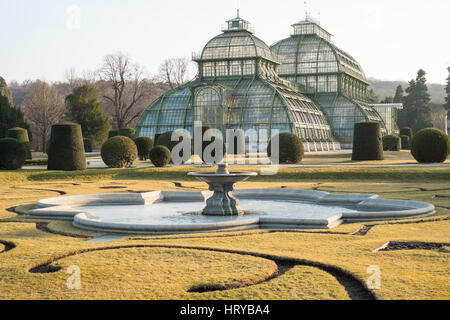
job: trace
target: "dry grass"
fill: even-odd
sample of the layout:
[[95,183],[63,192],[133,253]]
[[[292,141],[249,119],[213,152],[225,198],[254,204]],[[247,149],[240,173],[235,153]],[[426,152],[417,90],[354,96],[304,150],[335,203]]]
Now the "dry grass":
[[[271,260],[243,255],[197,250],[161,248],[133,248],[88,252],[63,258],[53,263],[63,267],[59,272],[46,274],[28,273],[29,268],[69,254],[103,247],[149,245],[196,247],[239,251],[309,260],[339,267],[350,272],[363,281],[368,278],[367,267],[374,265],[381,267],[381,289],[374,292],[380,299],[450,299],[450,254],[442,252],[422,250],[371,252],[388,241],[414,241],[450,244],[450,220],[445,220],[450,213],[450,199],[435,195],[450,195],[449,179],[435,179],[439,174],[449,175],[449,168],[418,168],[416,174],[408,169],[398,168],[399,178],[394,176],[390,168],[383,169],[380,179],[357,178],[367,173],[365,168],[355,168],[355,175],[344,180],[327,178],[325,168],[320,179],[307,178],[308,169],[286,169],[279,178],[253,181],[240,184],[241,188],[278,188],[282,187],[320,190],[332,192],[375,193],[386,198],[408,199],[431,202],[437,206],[437,216],[423,219],[434,222],[418,223],[381,222],[365,236],[350,235],[363,227],[363,223],[345,224],[328,231],[299,231],[273,232],[269,230],[256,230],[231,233],[165,236],[132,236],[106,244],[91,243],[83,239],[64,236],[36,230],[35,222],[5,209],[21,204],[30,204],[41,198],[59,196],[58,190],[70,194],[104,193],[161,190],[204,190],[205,184],[184,178],[184,172],[193,169],[183,167],[152,171],[153,169],[134,169],[105,174],[109,170],[86,172],[80,175],[39,171],[10,173],[0,172],[0,240],[16,243],[17,248],[0,254],[0,299],[350,299],[345,289],[331,274],[310,266],[297,266],[278,278],[265,282],[259,283],[276,271],[276,265]],[[48,228],[52,231],[94,237],[104,234],[77,230],[69,222],[49,221]],[[66,271],[70,265],[77,265],[81,268],[82,289],[73,291],[67,289],[66,282],[69,276]],[[198,285],[242,287],[223,291],[199,293],[186,293],[189,289]],[[330,168],[328,172],[332,176],[345,168]],[[174,181],[182,182],[183,188],[175,188]],[[32,206],[25,206],[20,209],[25,212]],[[109,189],[119,186],[125,189]],[[0,252],[5,248],[0,243]]]

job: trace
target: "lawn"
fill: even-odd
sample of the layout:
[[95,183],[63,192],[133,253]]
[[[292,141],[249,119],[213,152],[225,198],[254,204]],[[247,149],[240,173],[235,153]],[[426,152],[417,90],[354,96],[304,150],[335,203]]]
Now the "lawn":
[[[374,193],[383,198],[408,199],[433,203],[437,208],[436,216],[407,221],[344,224],[331,230],[321,231],[281,230],[256,230],[226,233],[160,236],[128,236],[110,243],[95,243],[87,241],[105,234],[75,229],[68,221],[33,221],[26,218],[26,213],[38,199],[68,194],[135,192],[158,190],[204,190],[206,185],[186,176],[187,172],[200,169],[193,167],[110,169],[92,169],[75,173],[28,170],[0,173],[0,299],[361,299],[375,296],[379,299],[450,299],[450,256],[447,250],[450,245],[450,167],[347,167],[338,165],[346,161],[342,156],[313,155],[319,163],[335,163],[338,167],[322,168],[281,168],[276,176],[261,176],[239,185],[239,188],[294,188],[319,190],[337,193]],[[420,248],[413,250],[373,251],[389,241],[441,245],[431,250]],[[369,266],[379,266],[381,273],[381,288],[374,291],[361,287],[371,275],[367,270]],[[68,290],[66,283],[70,275],[66,271],[75,264],[81,270],[81,290]],[[385,161],[392,162],[410,161],[402,154]],[[260,171],[258,167],[243,166],[232,169]],[[11,207],[30,204],[17,208],[21,215],[11,211]],[[38,273],[29,272],[37,267]]]

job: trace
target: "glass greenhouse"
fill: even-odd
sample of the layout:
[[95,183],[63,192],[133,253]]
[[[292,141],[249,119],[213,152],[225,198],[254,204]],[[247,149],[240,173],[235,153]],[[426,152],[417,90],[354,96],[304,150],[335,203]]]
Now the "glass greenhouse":
[[[247,21],[239,17],[228,21],[222,33],[208,42],[201,53],[194,55],[194,61],[198,62],[199,74],[195,80],[166,93],[154,102],[142,115],[137,127],[138,135],[154,138],[158,134],[177,129],[184,129],[193,134],[193,123],[199,121],[223,132],[227,129],[242,129],[247,133],[250,128],[253,135],[251,139],[265,145],[274,132],[292,132],[304,140],[306,149],[312,151],[332,150],[340,148],[340,144],[335,141],[330,124],[321,107],[309,97],[299,91],[298,85],[279,77],[277,71],[280,64],[277,57],[264,42],[254,35]],[[354,103],[352,99],[341,96],[335,96],[356,109],[368,108],[361,112],[361,121],[373,110],[371,107]],[[333,83],[331,75],[326,84],[332,90]],[[336,88],[340,82],[336,73],[334,83]],[[325,104],[325,98],[317,101]],[[332,110],[328,110],[328,114],[332,114]],[[334,126],[339,123],[334,121]],[[285,68],[284,64],[279,68]],[[348,112],[346,107],[343,111]]]
[[386,133],[386,127],[380,114],[368,102],[368,88],[369,84],[360,65],[354,58],[334,45],[331,41],[331,35],[311,18],[307,16],[305,20],[293,25],[294,32],[289,38],[279,41],[270,48],[278,56],[281,62],[278,73],[281,78],[297,83],[300,87],[300,91],[305,93],[321,107],[331,124],[334,135],[344,148],[349,148],[352,144],[354,124],[363,121],[376,121],[381,123],[383,133]]

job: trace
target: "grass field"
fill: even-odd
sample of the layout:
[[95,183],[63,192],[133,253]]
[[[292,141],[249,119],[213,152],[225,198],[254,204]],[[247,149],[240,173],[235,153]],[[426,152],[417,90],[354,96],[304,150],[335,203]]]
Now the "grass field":
[[[187,172],[200,169],[191,167],[114,169],[94,169],[74,173],[33,170],[0,173],[0,299],[363,299],[371,292],[379,299],[450,299],[450,219],[450,167],[337,167],[328,168],[281,168],[279,174],[272,176],[261,176],[239,185],[239,188],[292,188],[320,190],[336,193],[374,193],[383,198],[408,199],[433,203],[437,208],[436,216],[407,221],[344,224],[332,230],[320,231],[278,230],[255,230],[229,233],[159,236],[128,236],[110,243],[94,243],[86,241],[105,234],[75,229],[70,222],[54,221],[34,221],[26,218],[26,212],[36,200],[66,194],[137,192],[157,190],[204,190],[206,185],[185,176]],[[435,245],[431,250],[423,246],[413,250],[372,251],[391,241]],[[379,266],[381,273],[381,287],[377,290],[359,289],[372,274],[367,272],[369,266]],[[75,264],[81,270],[81,290],[68,290],[66,283],[70,276],[66,271]],[[343,164],[342,155],[330,156],[314,155],[314,162]],[[387,163],[406,161],[404,154],[394,155]],[[6,209],[25,204],[31,204],[17,208],[21,215]],[[236,169],[260,171],[258,167],[246,167]],[[36,267],[40,273],[29,272]]]

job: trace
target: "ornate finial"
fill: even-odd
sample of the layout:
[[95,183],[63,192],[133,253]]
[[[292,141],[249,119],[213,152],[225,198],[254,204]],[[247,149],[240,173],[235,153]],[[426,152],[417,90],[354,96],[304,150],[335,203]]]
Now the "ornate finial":
[[304,2],[305,6],[305,19],[308,20],[309,16],[308,9],[308,5],[307,1]]
[[238,7],[237,12],[237,17],[240,18],[240,11]]

